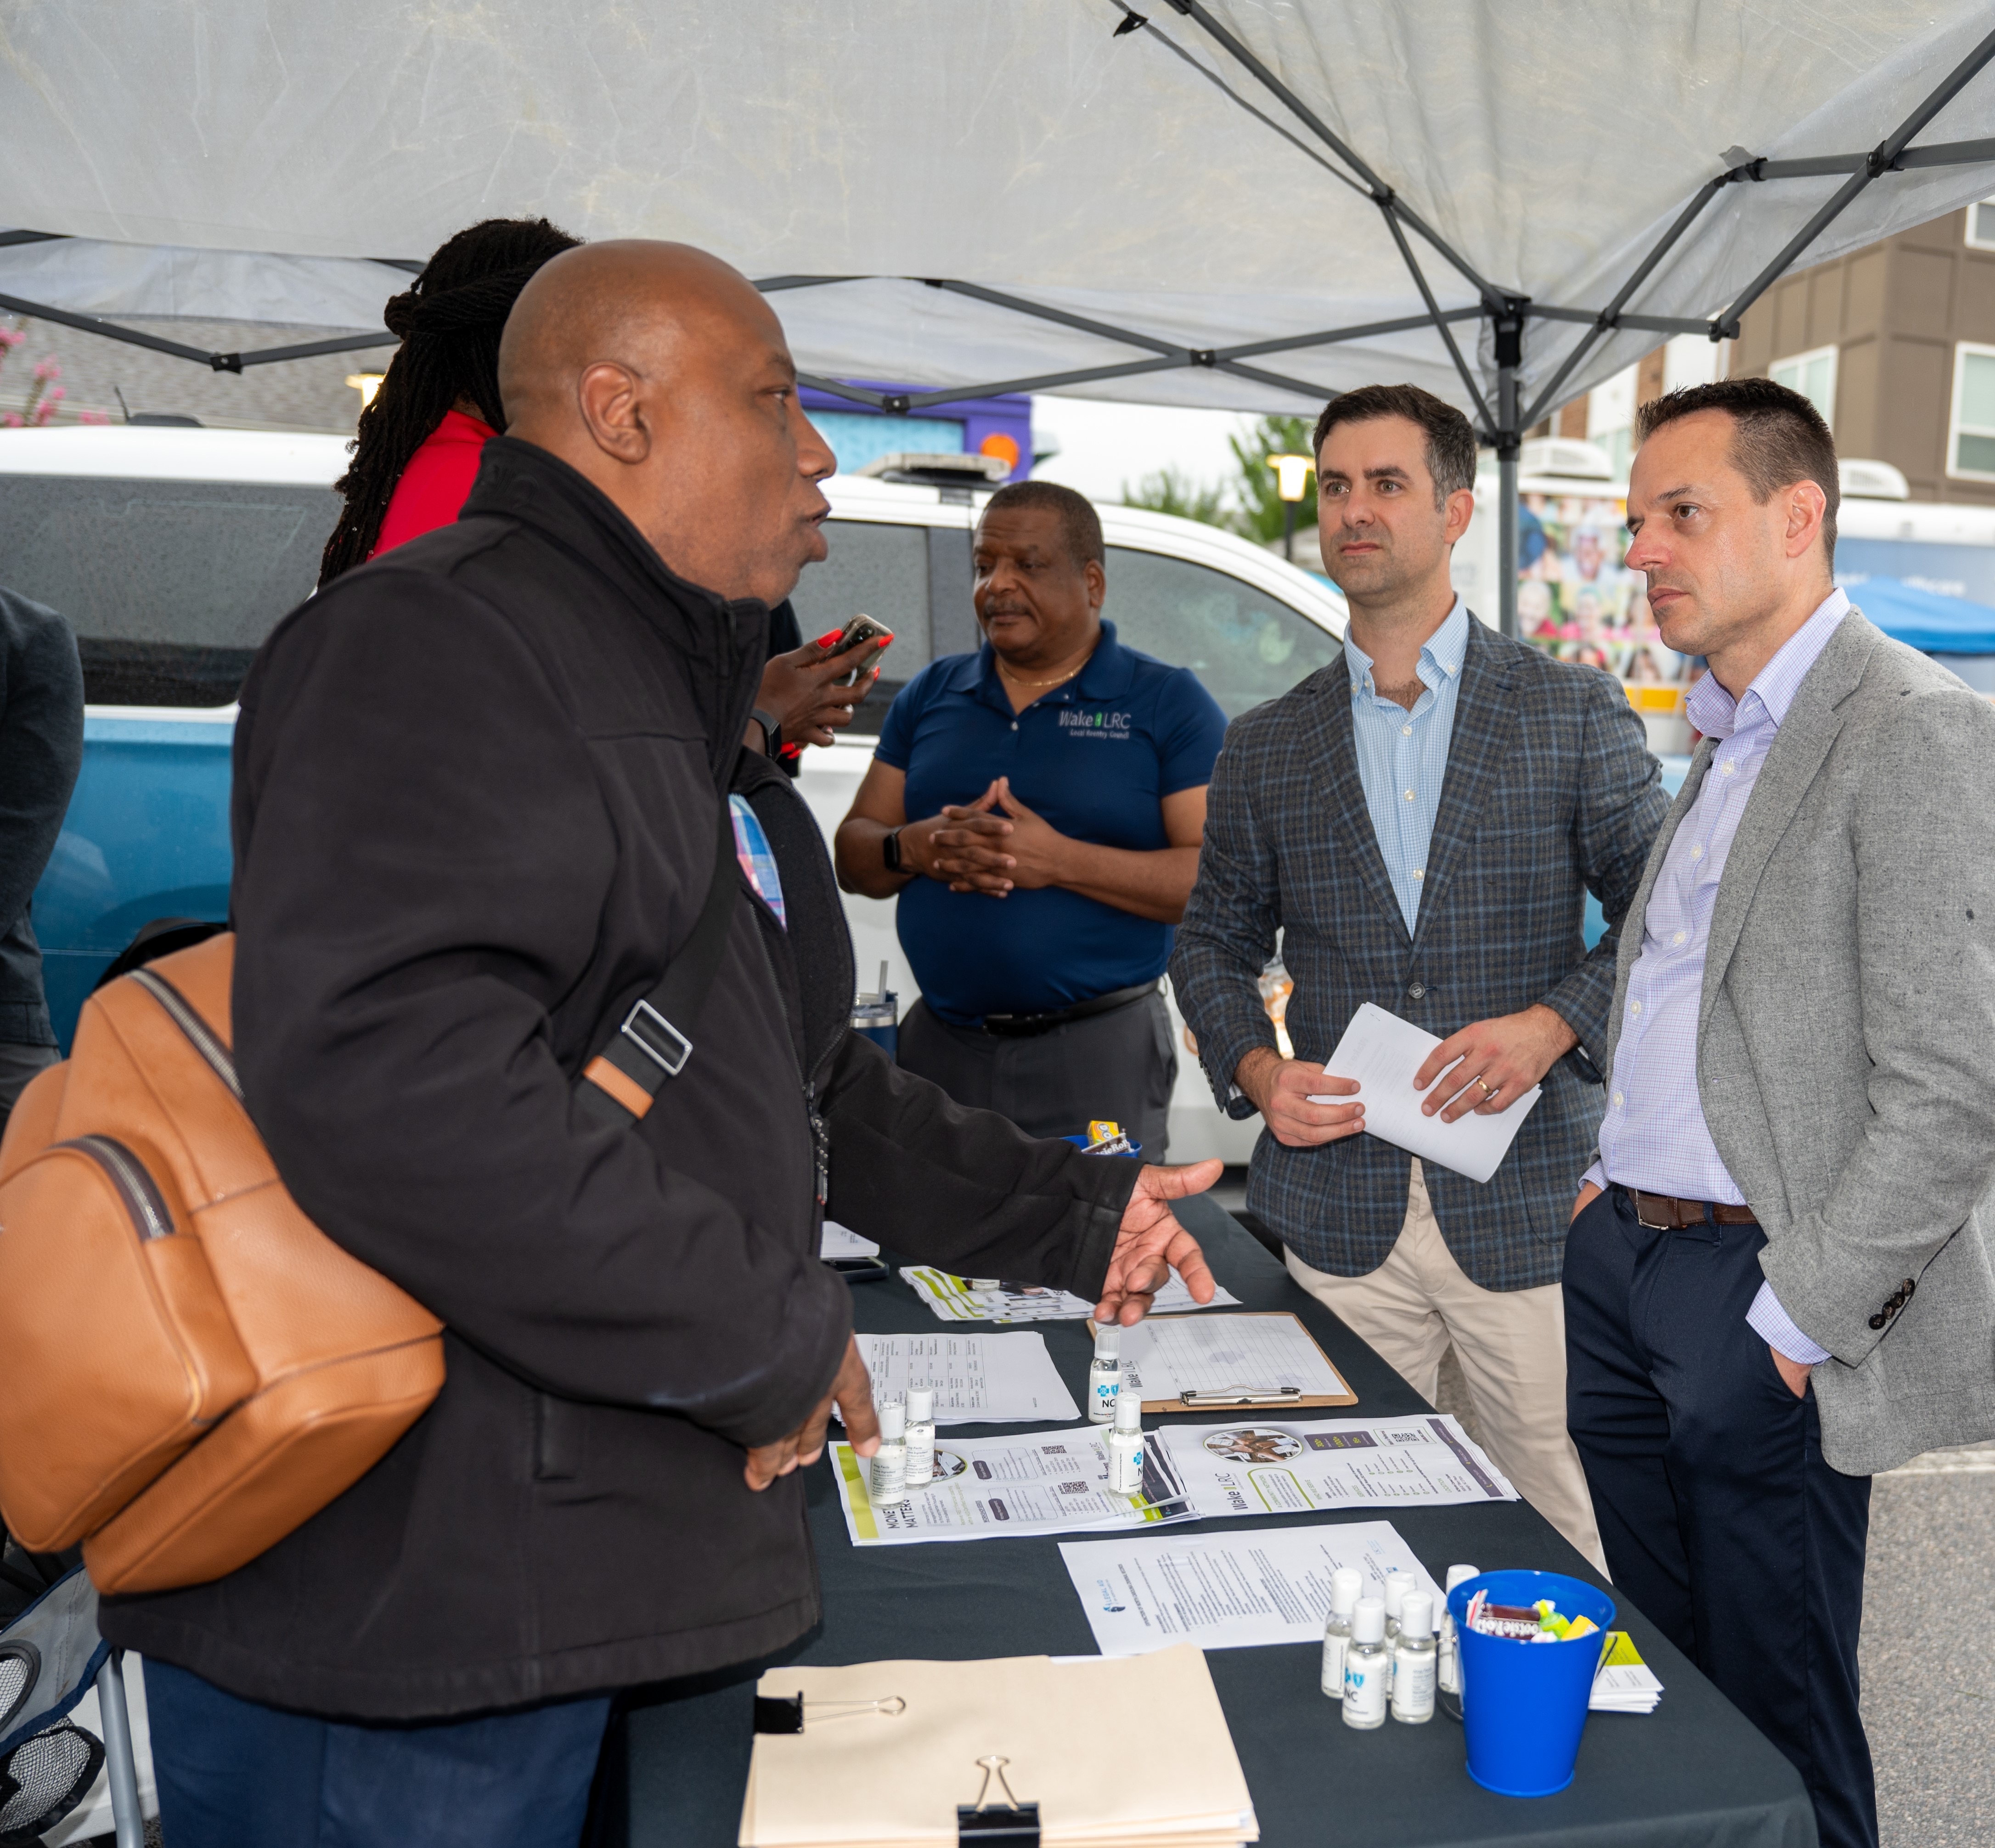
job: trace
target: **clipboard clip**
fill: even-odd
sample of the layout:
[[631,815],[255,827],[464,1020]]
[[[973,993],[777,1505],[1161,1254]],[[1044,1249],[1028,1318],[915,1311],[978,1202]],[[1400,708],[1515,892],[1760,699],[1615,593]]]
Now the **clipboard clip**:
[[791,1696],[755,1696],[754,1704],[754,1732],[757,1734],[789,1735],[803,1733],[807,1711],[822,1719],[836,1719],[868,1713],[897,1716],[905,1711],[906,1703],[903,1697],[894,1696],[873,1701],[826,1702],[807,1701],[801,1692]]
[[1179,1403],[1187,1407],[1236,1406],[1262,1403],[1286,1403],[1300,1400],[1305,1396],[1300,1386],[1238,1385],[1216,1388],[1186,1389],[1179,1394]]
[[[985,1848],[987,1844],[1007,1844],[1008,1848],[1039,1848],[1042,1836],[1039,1803],[1018,1803],[1004,1774],[1008,1758],[992,1754],[974,1761],[985,1773],[976,1803],[956,1806],[959,1848]],[[994,1774],[1007,1801],[1002,1804],[987,1801]]]

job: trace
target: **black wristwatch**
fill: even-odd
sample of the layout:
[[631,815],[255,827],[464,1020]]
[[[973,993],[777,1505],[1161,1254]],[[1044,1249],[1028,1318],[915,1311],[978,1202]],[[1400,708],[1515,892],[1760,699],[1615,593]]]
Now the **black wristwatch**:
[[759,707],[754,709],[750,715],[752,720],[761,725],[765,734],[765,754],[774,758],[779,751],[782,741],[781,726],[774,716],[766,710]]
[[882,838],[882,854],[884,864],[888,871],[898,874],[907,870],[903,864],[900,840],[901,828],[889,830]]

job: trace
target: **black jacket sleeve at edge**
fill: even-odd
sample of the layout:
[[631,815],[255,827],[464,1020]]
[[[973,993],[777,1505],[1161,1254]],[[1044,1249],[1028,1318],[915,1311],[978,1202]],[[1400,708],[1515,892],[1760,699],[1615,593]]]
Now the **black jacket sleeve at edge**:
[[237,734],[235,1040],[248,1106],[294,1197],[328,1236],[410,1292],[461,1336],[532,1383],[565,1396],[673,1411],[744,1445],[771,1441],[799,1424],[834,1376],[850,1328],[848,1289],[810,1252],[765,1232],[627,1128],[597,1127],[579,1112],[550,1043],[549,1011],[592,952],[616,844],[585,747],[518,638],[483,603],[444,581],[389,572],[359,574],[320,596],[266,648]]
[[1097,1297],[1141,1165],[1135,1160],[1086,1156],[1065,1142],[1030,1138],[1000,1114],[961,1107],[934,1084],[894,1065],[879,1047],[855,1032],[843,1041],[821,1104],[831,1139],[829,1216],[899,1253],[961,1275],[1001,1276]]
[[0,932],[26,912],[54,848],[81,768],[83,742],[84,690],[77,644],[67,623],[53,612],[0,592],[0,623],[6,648],[3,723],[0,723]]

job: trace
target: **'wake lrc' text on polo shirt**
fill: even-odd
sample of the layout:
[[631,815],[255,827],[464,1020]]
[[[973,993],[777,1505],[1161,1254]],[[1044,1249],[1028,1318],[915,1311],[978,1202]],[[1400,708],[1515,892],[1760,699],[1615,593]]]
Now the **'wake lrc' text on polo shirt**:
[[[1008,777],[1015,798],[1063,835],[1094,844],[1142,852],[1169,847],[1160,807],[1164,797],[1209,782],[1227,720],[1194,675],[1119,644],[1112,623],[1104,621],[1097,649],[1077,677],[1015,714],[987,642],[977,654],[943,658],[919,672],[894,699],[881,729],[877,759],[905,773],[905,812],[910,823],[977,799],[998,777]],[[942,881],[919,877],[899,895],[898,934],[929,1007],[946,1022],[973,1025],[990,1014],[1049,1012],[1161,975],[1170,956],[1173,929],[1064,888],[1015,889],[1005,897],[950,891]]]

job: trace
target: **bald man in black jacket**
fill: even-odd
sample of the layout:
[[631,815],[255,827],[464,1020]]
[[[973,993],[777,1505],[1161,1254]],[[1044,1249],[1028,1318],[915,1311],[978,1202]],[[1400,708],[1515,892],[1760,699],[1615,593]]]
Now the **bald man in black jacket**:
[[[822,1213],[932,1263],[1069,1287],[1133,1321],[1173,1263],[1203,1297],[1210,1280],[1166,1204],[1217,1173],[1093,1160],[954,1104],[848,1030],[853,967],[828,854],[788,779],[740,744],[764,663],[769,611],[817,556],[831,455],[796,406],[794,371],[774,315],[735,271],[684,246],[599,243],[555,258],[522,294],[501,352],[509,435],[490,444],[462,519],[338,579],[274,633],[245,685],[235,747],[235,1052],[247,1104],[294,1197],[328,1235],[407,1290],[446,1323],[447,1379],[432,1409],[368,1475],[264,1555],[213,1585],[105,1602],[104,1633],[143,1653],[167,1840],[205,1848],[568,1846],[578,1833],[611,1690],[747,1662],[794,1641],[819,1611],[799,1467],[819,1455],[833,1400],[862,1451],[874,1426],[846,1284],[817,1259]],[[638,1120],[609,1119],[583,1073],[691,935],[715,866],[716,826],[732,786],[768,839],[781,890],[741,884],[688,1063]]]

